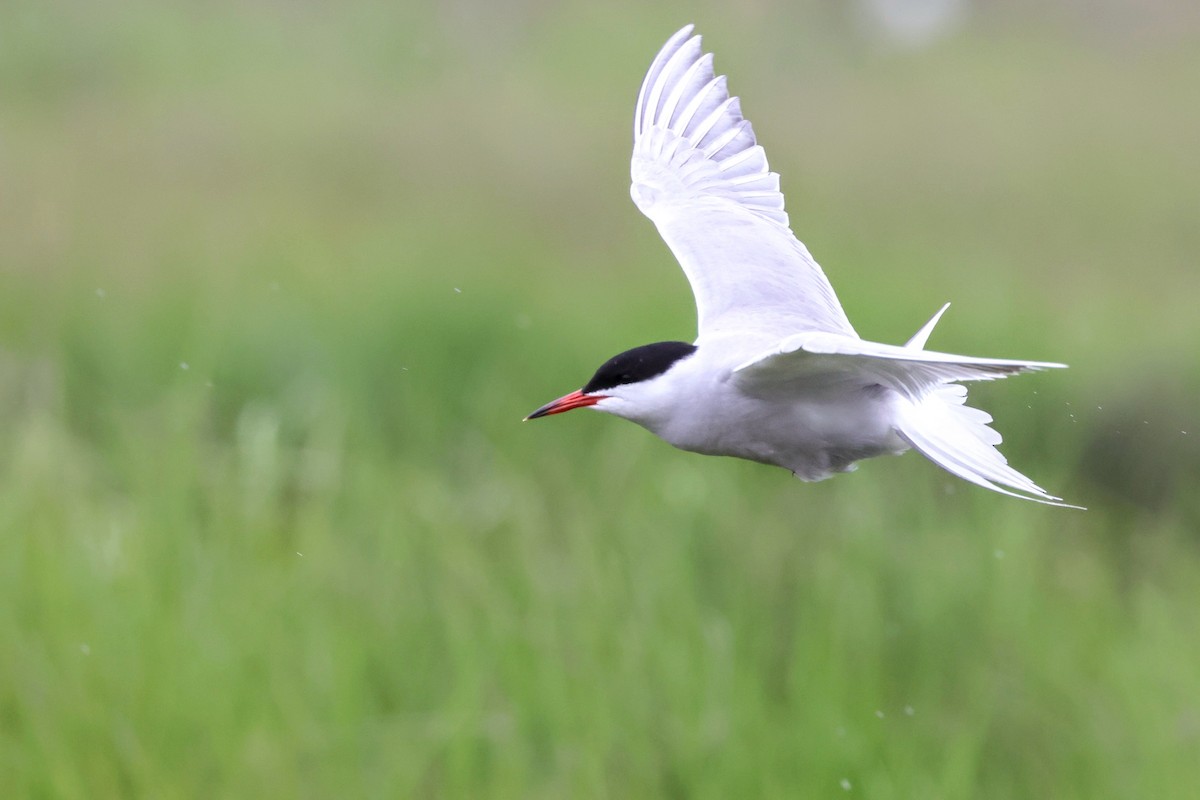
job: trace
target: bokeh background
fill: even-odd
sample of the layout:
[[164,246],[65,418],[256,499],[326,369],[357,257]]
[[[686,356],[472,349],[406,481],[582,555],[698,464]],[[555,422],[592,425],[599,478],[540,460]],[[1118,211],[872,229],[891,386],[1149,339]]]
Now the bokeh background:
[[[915,0],[700,2],[150,2],[8,0],[0,8],[0,778],[4,797],[516,797],[1192,798],[1200,785],[1200,270],[1200,14],[1190,2]],[[644,70],[665,38],[696,21],[782,177],[794,228],[822,263],[863,336],[901,343],[946,299],[955,302],[930,345],[949,351],[1069,362],[1072,369],[973,388],[973,398],[996,416],[1013,464],[1087,513],[1007,499],[957,481],[915,455],[870,461],[856,473],[811,486],[762,466],[677,452],[630,424],[584,412],[522,426],[525,412],[582,384],[604,358],[642,342],[693,337],[694,313],[682,273],[627,194],[631,107]]]

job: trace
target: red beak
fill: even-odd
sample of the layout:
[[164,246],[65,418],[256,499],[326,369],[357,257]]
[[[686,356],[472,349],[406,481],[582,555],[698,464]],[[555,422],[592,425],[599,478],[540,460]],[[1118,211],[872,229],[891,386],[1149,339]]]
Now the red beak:
[[565,412],[577,408],[587,407],[595,404],[605,397],[604,395],[592,394],[585,394],[582,390],[578,390],[553,401],[541,407],[528,415],[524,421],[541,417]]

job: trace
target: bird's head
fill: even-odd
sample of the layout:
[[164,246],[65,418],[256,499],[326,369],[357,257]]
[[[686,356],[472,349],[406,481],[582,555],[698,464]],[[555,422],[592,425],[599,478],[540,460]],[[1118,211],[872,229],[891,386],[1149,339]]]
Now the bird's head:
[[683,342],[658,342],[631,349],[615,356],[604,363],[583,388],[555,400],[539,408],[527,416],[527,420],[564,412],[577,408],[589,407],[639,422],[644,422],[670,401],[670,387],[664,377],[674,366],[694,353],[696,346]]

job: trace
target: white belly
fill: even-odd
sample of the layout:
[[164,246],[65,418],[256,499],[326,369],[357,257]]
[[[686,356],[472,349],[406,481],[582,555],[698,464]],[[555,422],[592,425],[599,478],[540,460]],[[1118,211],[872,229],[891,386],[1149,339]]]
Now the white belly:
[[650,421],[642,423],[666,441],[682,449],[705,454],[731,456],[783,467],[805,480],[816,481],[853,469],[856,461],[874,456],[904,452],[909,446],[893,431],[892,394],[881,387],[824,386],[773,397],[748,397],[728,383],[715,385],[660,424]]

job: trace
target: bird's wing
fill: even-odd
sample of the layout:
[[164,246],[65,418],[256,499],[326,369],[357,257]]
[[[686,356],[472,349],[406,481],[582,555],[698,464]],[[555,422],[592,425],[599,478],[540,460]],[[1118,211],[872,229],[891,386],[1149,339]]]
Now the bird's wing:
[[972,357],[873,342],[856,337],[824,332],[806,332],[787,337],[774,346],[734,367],[734,378],[747,388],[775,386],[821,374],[858,375],[864,383],[877,383],[892,389],[909,399],[920,399],[936,386],[957,381],[992,380],[1030,371],[1066,367],[1059,363]]
[[801,331],[822,331],[856,336],[826,276],[806,248],[791,231],[777,174],[769,171],[763,148],[757,144],[750,122],[742,117],[738,98],[728,96],[725,76],[713,76],[712,56],[701,52],[701,40],[690,24],[671,37],[653,61],[642,84],[635,111],[631,195],[641,211],[652,220],[682,266],[696,296],[699,335],[729,332],[784,335]]

